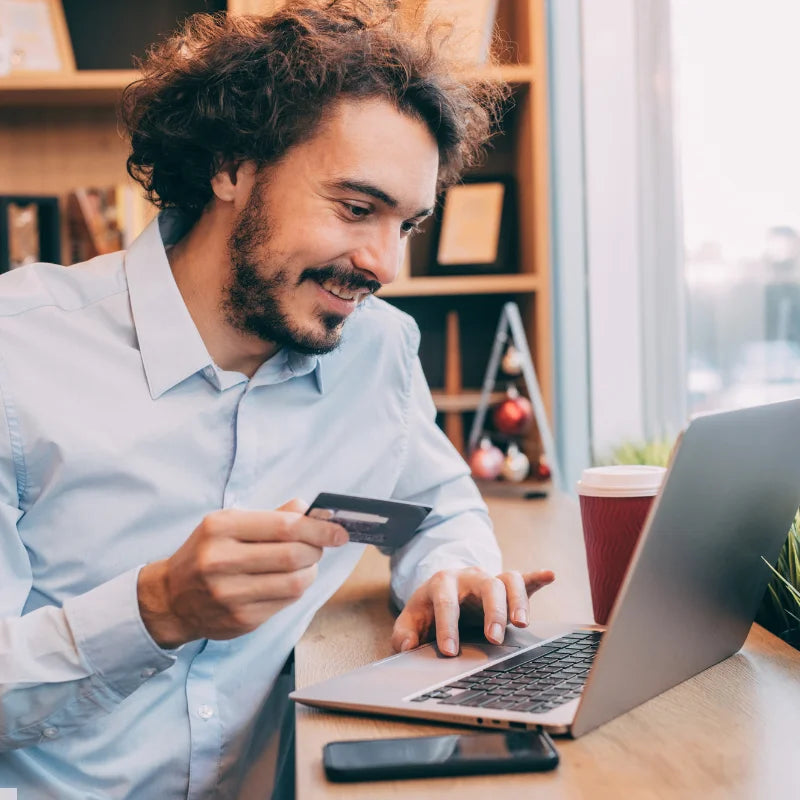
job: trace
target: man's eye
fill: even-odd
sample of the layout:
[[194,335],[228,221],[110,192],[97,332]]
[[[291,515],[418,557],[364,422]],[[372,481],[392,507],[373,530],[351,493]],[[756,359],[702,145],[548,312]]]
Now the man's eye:
[[348,203],[343,203],[343,205],[348,214],[353,218],[360,219],[369,215],[371,209],[361,206],[355,205]]
[[401,228],[402,232],[406,234],[413,235],[421,231],[421,224],[418,222],[414,222],[408,221],[401,224]]

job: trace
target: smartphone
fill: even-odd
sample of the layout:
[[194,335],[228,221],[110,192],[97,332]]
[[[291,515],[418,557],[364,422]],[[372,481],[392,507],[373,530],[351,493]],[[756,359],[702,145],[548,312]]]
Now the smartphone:
[[557,766],[559,758],[552,741],[545,731],[498,732],[406,738],[341,741],[328,743],[323,750],[323,764],[327,778],[332,781],[341,782],[515,772],[552,770]]

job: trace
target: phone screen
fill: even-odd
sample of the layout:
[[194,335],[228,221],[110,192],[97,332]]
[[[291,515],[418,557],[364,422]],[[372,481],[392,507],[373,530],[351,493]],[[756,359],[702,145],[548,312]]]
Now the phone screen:
[[333,780],[371,780],[383,778],[426,777],[449,775],[542,770],[554,768],[558,762],[558,756],[548,734],[538,731],[520,732],[495,732],[428,737],[367,740],[329,743],[324,750],[324,763],[327,776]]

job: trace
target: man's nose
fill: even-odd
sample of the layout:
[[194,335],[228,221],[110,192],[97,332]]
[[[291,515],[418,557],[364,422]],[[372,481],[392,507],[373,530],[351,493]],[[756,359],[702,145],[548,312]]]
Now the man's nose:
[[353,265],[360,270],[371,272],[375,279],[383,285],[391,283],[397,276],[405,246],[405,240],[401,238],[400,231],[386,227],[374,232],[372,236],[353,252],[352,257]]

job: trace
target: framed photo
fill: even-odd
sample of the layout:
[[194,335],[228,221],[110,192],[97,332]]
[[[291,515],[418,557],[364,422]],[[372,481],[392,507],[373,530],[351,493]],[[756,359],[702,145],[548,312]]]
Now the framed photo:
[[0,0],[0,76],[7,74],[26,74],[48,72],[75,72],[75,61],[61,0]]
[[61,263],[59,206],[57,197],[9,196],[0,196],[0,273],[40,261],[56,263]]
[[454,275],[493,273],[517,272],[517,247],[516,240],[514,184],[510,176],[469,179],[445,191],[435,251],[434,274]]

